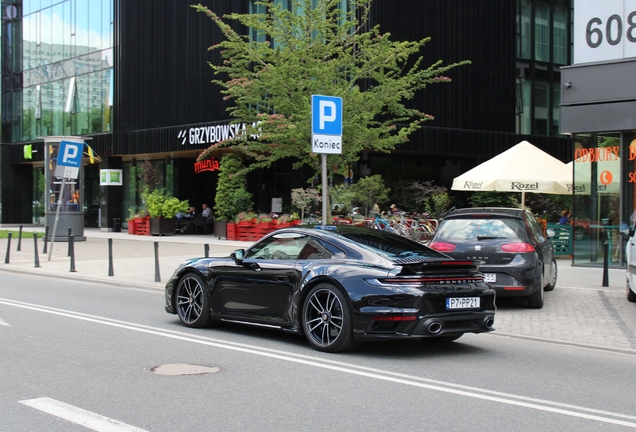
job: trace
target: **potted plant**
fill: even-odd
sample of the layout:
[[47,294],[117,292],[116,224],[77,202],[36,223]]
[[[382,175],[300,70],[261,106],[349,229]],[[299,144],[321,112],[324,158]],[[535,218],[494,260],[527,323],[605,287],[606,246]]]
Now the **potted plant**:
[[170,195],[163,189],[156,189],[152,191],[143,193],[143,197],[147,207],[150,218],[150,235],[170,235],[174,234],[176,227],[174,218],[178,212],[187,212],[189,208],[189,204],[187,200],[182,201],[177,198]]

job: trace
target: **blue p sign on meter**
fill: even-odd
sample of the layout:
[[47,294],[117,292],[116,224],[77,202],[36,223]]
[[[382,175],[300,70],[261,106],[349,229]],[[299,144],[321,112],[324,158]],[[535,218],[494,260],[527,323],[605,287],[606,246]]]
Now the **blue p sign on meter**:
[[342,98],[338,97],[318,95],[312,95],[312,152],[317,153],[342,154],[342,123],[343,119]]
[[82,161],[84,142],[61,141],[58,152],[56,164],[55,176],[69,178],[77,178]]

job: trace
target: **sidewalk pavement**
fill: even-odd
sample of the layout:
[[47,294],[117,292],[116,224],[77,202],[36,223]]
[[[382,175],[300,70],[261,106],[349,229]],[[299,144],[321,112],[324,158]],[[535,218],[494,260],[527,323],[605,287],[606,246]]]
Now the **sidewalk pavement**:
[[[0,269],[45,275],[50,277],[73,278],[94,282],[161,290],[177,266],[186,259],[205,256],[205,244],[209,246],[209,256],[227,256],[236,249],[250,247],[251,242],[230,241],[209,235],[140,236],[130,235],[126,232],[108,232],[95,228],[84,228],[84,234],[86,241],[74,241],[75,272],[71,272],[71,263],[68,255],[69,243],[58,241],[47,244],[47,254],[43,253],[44,243],[42,238],[38,239],[39,268],[35,268],[34,232],[44,232],[44,227],[40,226],[23,227],[20,251],[17,251],[18,239],[14,236],[11,241],[9,256],[9,264],[0,264]],[[109,276],[109,239],[112,239],[112,252],[113,276]],[[0,239],[0,249],[6,261],[7,245],[8,239]],[[155,244],[157,244],[158,265],[160,279],[156,282],[155,253]],[[19,230],[17,226],[9,226],[5,224],[0,229]]]
[[[141,236],[102,231],[97,228],[84,228],[86,240],[74,242],[75,271],[71,272],[71,261],[68,255],[68,242],[57,242],[46,245],[51,254],[43,254],[44,240],[37,239],[39,267],[35,267],[34,232],[44,232],[43,226],[24,226],[21,240],[14,237],[8,250],[10,263],[6,264],[8,239],[0,239],[0,250],[5,258],[0,264],[0,270],[52,277],[163,291],[165,284],[179,263],[189,258],[205,256],[206,244],[209,249],[209,256],[228,256],[234,249],[250,247],[251,242],[230,241],[209,235]],[[545,303],[542,309],[527,309],[521,299],[499,299],[494,335],[546,340],[564,344],[596,347],[636,355],[636,303],[629,303],[625,298],[625,269],[608,269],[608,287],[603,287],[603,268],[571,267],[571,259],[558,259],[558,283],[554,291],[545,293]],[[109,238],[112,242],[113,276],[109,276]],[[18,226],[4,224],[0,229],[18,230]],[[158,259],[155,263],[155,246]],[[21,250],[17,251],[18,241]]]

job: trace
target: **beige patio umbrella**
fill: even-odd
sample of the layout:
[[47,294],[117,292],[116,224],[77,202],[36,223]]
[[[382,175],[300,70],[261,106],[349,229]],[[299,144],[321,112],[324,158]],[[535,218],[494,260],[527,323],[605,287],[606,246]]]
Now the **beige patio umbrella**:
[[568,190],[568,184],[572,185],[572,170],[564,163],[526,141],[522,141],[517,145],[470,170],[454,179],[451,189],[466,191],[486,191],[521,192],[521,205],[525,206],[525,192],[556,194],[572,194],[572,190]]

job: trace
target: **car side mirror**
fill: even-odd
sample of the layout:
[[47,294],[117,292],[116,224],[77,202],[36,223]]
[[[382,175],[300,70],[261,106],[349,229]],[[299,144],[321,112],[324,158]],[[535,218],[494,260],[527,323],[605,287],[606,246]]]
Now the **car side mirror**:
[[238,249],[236,250],[230,254],[230,258],[231,258],[238,264],[242,263],[242,262],[244,258],[244,253],[245,253],[244,249]]
[[622,235],[631,237],[633,234],[633,230],[630,229],[627,223],[621,223],[619,226],[619,233]]

